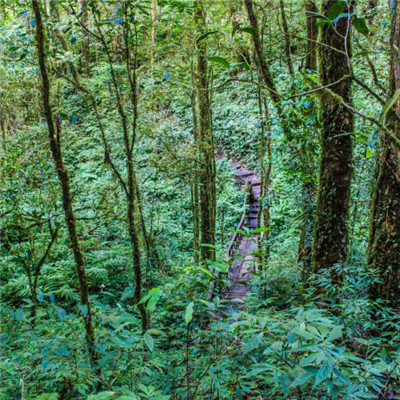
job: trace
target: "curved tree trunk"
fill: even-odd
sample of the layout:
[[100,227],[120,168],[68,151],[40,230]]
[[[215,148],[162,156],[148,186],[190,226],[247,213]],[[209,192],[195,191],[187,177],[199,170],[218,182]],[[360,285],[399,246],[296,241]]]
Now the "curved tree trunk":
[[86,307],[86,312],[84,313],[85,337],[91,364],[96,370],[98,363],[98,355],[96,350],[94,330],[89,299],[89,292],[86,274],[86,266],[83,252],[80,245],[72,203],[69,175],[63,159],[61,145],[61,123],[59,117],[56,118],[56,123],[55,125],[50,103],[50,82],[48,77],[46,65],[45,40],[45,33],[39,4],[37,0],[32,0],[32,4],[35,15],[36,23],[36,37],[39,62],[43,87],[42,92],[44,110],[48,128],[48,134],[51,151],[57,174],[62,190],[63,207],[70,240],[70,246],[73,252],[76,265],[79,283],[80,299],[82,305]]

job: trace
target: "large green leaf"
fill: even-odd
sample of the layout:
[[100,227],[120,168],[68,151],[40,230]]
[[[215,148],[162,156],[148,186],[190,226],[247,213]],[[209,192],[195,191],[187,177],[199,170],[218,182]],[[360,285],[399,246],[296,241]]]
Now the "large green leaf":
[[329,10],[328,15],[328,19],[333,20],[343,13],[347,6],[347,4],[345,1],[339,0],[341,1],[338,1],[334,4],[332,6]]
[[369,28],[367,24],[366,20],[364,17],[360,17],[354,16],[353,19],[353,26],[362,34],[366,36],[368,36],[369,32]]
[[194,306],[194,302],[190,302],[186,308],[185,313],[185,321],[186,325],[190,325],[188,324],[192,321],[193,317]]
[[225,68],[230,69],[230,65],[228,61],[223,57],[217,56],[212,56],[208,57],[208,59],[213,62],[218,63],[225,67]]
[[210,31],[203,34],[197,39],[197,43],[198,43],[203,40],[207,38],[208,36],[219,33],[221,32],[217,30],[213,30],[215,31]]

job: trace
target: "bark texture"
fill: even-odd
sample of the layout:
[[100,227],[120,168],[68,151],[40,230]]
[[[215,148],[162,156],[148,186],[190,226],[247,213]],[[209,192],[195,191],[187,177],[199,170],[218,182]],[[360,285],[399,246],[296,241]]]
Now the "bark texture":
[[314,0],[306,0],[305,10],[306,12],[307,41],[307,52],[305,68],[309,71],[315,71],[317,68],[317,47],[318,29],[316,25],[316,18],[315,13],[318,13],[318,8]]
[[[369,249],[369,265],[377,269],[382,282],[373,289],[373,297],[382,297],[399,303],[400,295],[400,148],[387,134],[381,133],[381,148],[378,163],[378,177],[372,200],[372,210]],[[390,78],[388,95],[391,99],[400,88],[400,0],[395,0],[393,10],[391,48]],[[386,124],[392,135],[400,139],[400,123],[398,117],[400,113],[400,99],[399,97],[387,115]]]
[[[199,174],[200,196],[201,224],[200,224],[202,248],[201,246],[202,259],[215,259],[215,249],[209,246],[215,246],[216,192],[215,182],[216,176],[215,168],[214,145],[212,123],[212,117],[207,58],[207,40],[204,39],[197,42],[197,92],[198,114],[198,128],[199,144],[200,166]],[[199,0],[196,5],[195,17],[199,32],[203,35],[206,31],[206,19],[204,6]]]
[[40,70],[43,87],[42,94],[44,111],[48,128],[48,134],[52,156],[54,161],[56,171],[62,190],[63,207],[70,240],[70,246],[73,252],[79,283],[80,300],[82,305],[87,307],[83,317],[85,328],[85,337],[91,363],[93,367],[97,368],[97,362],[98,358],[95,343],[94,326],[93,328],[91,309],[89,299],[89,291],[85,268],[85,261],[82,249],[79,240],[74,212],[73,210],[69,176],[68,171],[64,164],[61,147],[61,123],[58,116],[55,125],[50,102],[50,83],[45,62],[46,58],[45,47],[45,33],[40,8],[37,0],[32,0],[32,4],[36,21],[36,39]]
[[[322,27],[320,40],[324,44],[319,47],[321,84],[325,85],[340,81],[329,90],[325,91],[321,98],[323,106],[321,115],[322,127],[320,166],[316,224],[313,249],[313,257],[314,271],[323,268],[331,267],[337,263],[344,262],[346,258],[348,233],[348,218],[352,171],[353,136],[353,116],[350,112],[342,103],[352,104],[351,80],[344,78],[350,74],[349,61],[351,54],[351,43],[350,39],[351,21],[344,17],[339,19],[334,29],[331,25],[325,23]],[[337,0],[324,0],[322,10],[322,14],[326,15]]]

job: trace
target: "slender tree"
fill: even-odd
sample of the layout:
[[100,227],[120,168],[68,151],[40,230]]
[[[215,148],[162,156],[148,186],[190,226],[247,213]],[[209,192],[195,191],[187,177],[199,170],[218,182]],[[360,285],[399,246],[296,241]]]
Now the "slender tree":
[[[382,282],[373,289],[374,296],[399,301],[400,297],[400,149],[390,136],[382,133],[378,163],[378,175],[372,198],[372,210],[370,232],[368,264],[377,269]],[[400,0],[393,0],[392,17],[391,51],[388,95],[391,106],[387,113],[385,122],[393,137],[400,139],[400,50]]]
[[70,180],[68,170],[64,163],[61,144],[61,121],[59,117],[56,117],[55,123],[50,102],[50,91],[51,87],[46,65],[46,45],[45,30],[43,24],[42,16],[38,0],[32,0],[32,4],[35,16],[37,50],[42,82],[42,95],[44,111],[48,129],[48,136],[52,155],[56,171],[62,190],[63,209],[69,234],[70,244],[74,256],[79,283],[80,300],[85,309],[83,316],[86,342],[92,367],[97,368],[98,355],[96,349],[94,329],[92,318],[91,306],[89,299],[89,289],[86,274],[86,265],[82,248],[79,239],[73,207],[73,201],[70,186]]
[[316,15],[318,8],[314,0],[306,0],[305,3],[306,20],[307,36],[307,51],[305,67],[307,71],[315,71],[317,68],[317,43],[318,29],[316,23],[317,22]]
[[[348,218],[352,171],[353,136],[353,114],[341,103],[352,104],[351,79],[346,79],[350,74],[351,40],[351,18],[342,17],[334,24],[323,24],[321,31],[321,40],[322,44],[319,48],[321,82],[323,86],[338,82],[322,94],[321,101],[323,105],[321,114],[322,130],[319,181],[316,223],[313,248],[313,262],[315,272],[320,268],[330,267],[337,263],[345,261],[347,252]],[[323,0],[322,14],[326,15],[337,0]],[[351,14],[350,8],[347,15]]]
[[291,55],[291,41],[289,33],[289,29],[287,20],[286,16],[286,12],[284,2],[283,0],[280,0],[280,8],[282,24],[284,34],[285,44],[285,54],[288,67],[290,75],[293,76],[294,74],[294,68]]

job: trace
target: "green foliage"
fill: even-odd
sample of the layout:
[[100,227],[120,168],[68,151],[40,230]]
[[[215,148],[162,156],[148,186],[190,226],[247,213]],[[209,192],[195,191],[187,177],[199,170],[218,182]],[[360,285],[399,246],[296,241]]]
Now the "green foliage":
[[[372,300],[368,294],[380,277],[366,266],[370,194],[375,181],[375,166],[379,143],[379,126],[359,117],[356,122],[348,263],[305,278],[303,267],[297,262],[299,239],[306,213],[315,213],[315,197],[304,191],[304,182],[316,188],[320,143],[320,114],[324,104],[317,75],[303,70],[306,48],[303,3],[286,1],[295,73],[290,76],[282,53],[285,38],[272,2],[255,2],[262,33],[248,26],[244,8],[231,9],[225,2],[206,1],[207,26],[203,35],[194,28],[193,2],[158,0],[156,20],[152,20],[150,2],[87,1],[88,27],[95,35],[88,35],[80,23],[85,10],[78,10],[77,1],[42,2],[48,39],[48,64],[52,85],[51,100],[54,113],[61,116],[62,151],[71,179],[73,202],[81,244],[85,255],[99,371],[93,370],[89,363],[83,320],[89,310],[81,304],[75,265],[63,213],[60,188],[51,160],[41,103],[41,90],[35,48],[33,17],[29,2],[2,1],[0,28],[0,129],[0,234],[1,316],[0,398],[33,400],[80,399],[102,400],[235,399],[351,399],[396,398],[400,392],[400,323],[398,310],[382,300]],[[271,137],[271,165],[271,181],[262,204],[270,207],[270,225],[254,231],[242,229],[243,237],[268,232],[269,260],[254,273],[249,294],[241,308],[218,296],[208,299],[210,284],[218,271],[217,288],[225,289],[232,262],[225,259],[225,250],[243,212],[244,193],[239,190],[230,162],[239,160],[260,174],[262,125]],[[198,43],[207,44],[214,138],[218,153],[217,170],[216,260],[196,264],[194,253],[191,186],[197,165],[190,97],[198,77],[191,69]],[[137,59],[139,114],[133,158],[140,197],[135,204],[141,251],[143,290],[141,301],[150,315],[150,328],[142,332],[135,296],[136,284],[126,218],[124,190],[106,156],[101,125],[115,166],[125,178],[127,169],[111,68],[98,29],[102,31],[109,48],[119,93],[126,108],[129,131],[133,130],[128,67],[122,50],[125,39],[137,45]],[[389,10],[382,0],[371,18],[366,0],[359,2],[353,17],[355,50],[352,62],[355,75],[383,99],[387,76]],[[249,45],[252,35],[261,34],[281,98],[282,116],[278,117],[275,106],[267,99],[269,114],[260,113],[258,96],[268,99],[268,89],[259,84],[258,69]],[[398,92],[383,107],[359,86],[354,85],[354,108],[382,122],[398,98]],[[347,10],[347,2],[337,1],[326,16],[317,19],[333,24]],[[55,230],[58,234],[42,265],[37,269]],[[89,42],[89,69],[85,71],[83,49]],[[82,90],[74,84],[73,67],[77,69]],[[376,79],[371,72],[366,56],[372,58]],[[67,52],[59,41],[59,33],[67,40]],[[306,155],[307,163],[299,163],[298,154]],[[145,235],[141,226],[142,216],[147,230]],[[340,286],[333,278],[340,275]]]

